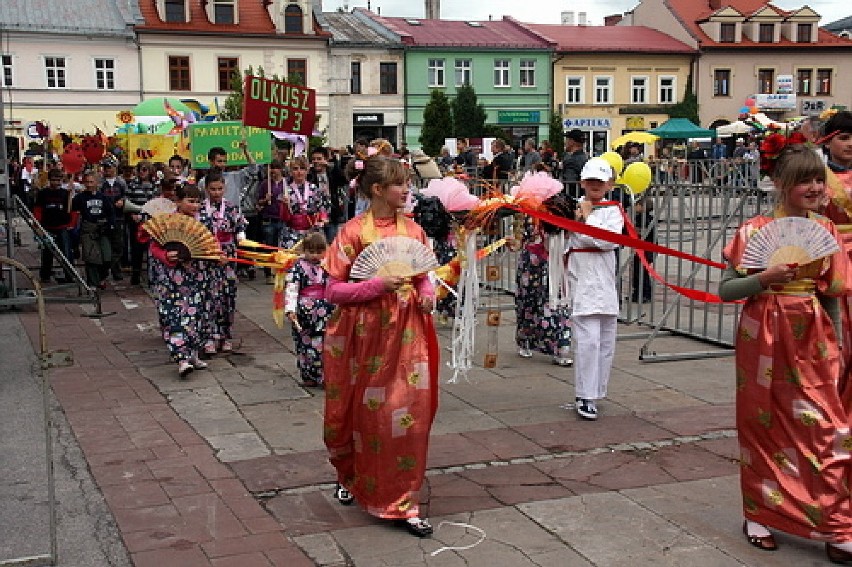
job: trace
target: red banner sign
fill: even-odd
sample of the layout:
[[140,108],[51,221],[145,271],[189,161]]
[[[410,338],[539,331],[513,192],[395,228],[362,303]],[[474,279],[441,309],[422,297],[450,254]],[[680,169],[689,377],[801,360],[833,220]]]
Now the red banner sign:
[[265,77],[246,76],[244,84],[243,109],[243,125],[310,136],[314,129],[316,118],[316,90],[301,86],[288,84]]

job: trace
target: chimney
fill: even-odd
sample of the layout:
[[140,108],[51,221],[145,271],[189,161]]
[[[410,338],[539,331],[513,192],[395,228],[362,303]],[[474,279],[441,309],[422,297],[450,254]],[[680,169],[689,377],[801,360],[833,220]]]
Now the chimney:
[[575,26],[575,13],[572,11],[563,11],[561,14],[561,25],[571,26]]
[[722,8],[722,0],[709,0],[709,5],[712,10],[718,10]]
[[440,20],[440,0],[425,0],[425,19],[431,19]]
[[612,14],[614,15],[604,16],[604,26],[616,26],[623,18],[623,14]]
[[577,17],[578,15],[577,23],[578,25],[583,26],[587,25],[587,13],[585,12],[578,12]]

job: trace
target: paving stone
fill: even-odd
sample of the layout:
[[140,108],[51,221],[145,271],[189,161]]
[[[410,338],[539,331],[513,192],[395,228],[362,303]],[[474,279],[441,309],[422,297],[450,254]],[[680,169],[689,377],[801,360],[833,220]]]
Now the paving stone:
[[266,533],[268,534],[249,535],[233,538],[219,538],[202,544],[202,549],[208,557],[213,558],[249,554],[253,552],[264,552],[268,550],[288,547],[290,544],[286,538],[280,533]]
[[605,414],[597,421],[593,422],[581,420],[575,417],[567,421],[534,425],[519,426],[515,429],[523,436],[535,443],[552,451],[580,451],[616,443],[650,441],[672,437],[671,432],[634,416],[624,415],[609,416]]
[[[433,517],[472,511],[499,508],[501,504],[489,493],[486,488],[468,479],[455,474],[445,474],[428,477],[428,517]],[[425,500],[421,495],[421,501]]]
[[245,484],[249,491],[257,492],[311,485],[322,483],[334,482],[337,474],[328,462],[327,452],[323,450],[289,455],[278,455],[243,461],[234,462],[229,465],[234,472]]
[[163,490],[158,482],[152,480],[147,481],[129,482],[114,486],[106,486],[102,488],[105,497],[111,509],[126,508],[145,508],[170,503],[170,498]]
[[428,468],[442,467],[475,462],[487,462],[496,458],[495,453],[480,443],[460,434],[450,434],[439,436],[432,436],[430,439],[428,461]]
[[247,460],[270,455],[270,450],[263,441],[254,431],[247,433],[234,433],[219,435],[208,435],[207,440],[213,447],[216,451],[216,456],[223,462],[230,462]]
[[465,431],[460,435],[482,445],[494,454],[496,459],[502,460],[543,454],[548,451],[526,438],[513,429],[500,428],[478,431]]
[[280,494],[269,499],[264,505],[290,537],[329,531],[334,531],[350,527],[372,525],[380,520],[362,511],[358,505],[344,506],[333,500],[332,490],[322,491],[313,491],[301,494]]
[[321,450],[325,449],[322,437],[323,411],[323,399],[317,399],[257,404],[241,408],[245,418],[276,454],[282,454]]
[[198,547],[194,546],[186,549],[168,549],[147,551],[133,554],[133,559],[135,567],[175,567],[202,566],[210,564],[209,560]]
[[687,408],[642,414],[642,418],[678,435],[693,435],[702,433],[706,431],[722,429],[731,429],[735,427],[735,408],[733,404],[726,404],[714,406],[705,406],[699,411]]
[[211,559],[211,564],[215,567],[269,567],[273,565],[267,557],[263,553],[255,552],[216,558]]

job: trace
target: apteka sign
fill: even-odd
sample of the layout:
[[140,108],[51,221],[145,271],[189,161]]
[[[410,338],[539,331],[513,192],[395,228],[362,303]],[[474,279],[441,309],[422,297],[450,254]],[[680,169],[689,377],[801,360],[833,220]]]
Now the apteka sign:
[[246,76],[244,84],[243,125],[310,136],[314,129],[316,118],[316,90],[301,86],[289,84],[266,77]]

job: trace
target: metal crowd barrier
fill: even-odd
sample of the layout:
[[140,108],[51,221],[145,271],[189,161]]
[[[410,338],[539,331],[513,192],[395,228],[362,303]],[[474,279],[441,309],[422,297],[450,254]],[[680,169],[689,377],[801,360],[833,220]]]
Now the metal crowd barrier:
[[[760,186],[756,164],[743,160],[671,160],[652,162],[653,179],[651,186],[634,200],[652,204],[653,210],[644,218],[631,207],[626,210],[642,238],[655,240],[658,244],[694,255],[722,262],[722,250],[743,220],[772,209],[772,191]],[[642,268],[632,249],[621,249],[619,253],[618,283],[621,302],[620,322],[625,323],[618,340],[641,340],[639,359],[648,362],[732,355],[728,348],[674,353],[656,352],[655,340],[673,334],[689,337],[716,347],[733,347],[740,306],[736,304],[707,303],[686,298],[651,278],[649,286],[641,276]],[[504,248],[482,263],[480,277],[482,284],[480,310],[513,310],[517,253]],[[651,264],[666,282],[716,294],[722,270],[670,256],[655,255]],[[479,235],[480,246],[501,237],[516,233],[520,219],[507,217],[500,220],[492,233]],[[473,194],[481,195],[495,184],[476,176],[475,170],[466,181]],[[496,266],[500,279],[489,281],[487,271],[491,266]],[[507,191],[513,182],[497,183],[499,189]],[[416,191],[426,186],[429,180],[415,182]],[[634,295],[641,299],[646,294],[651,298],[646,302],[632,301]]]

